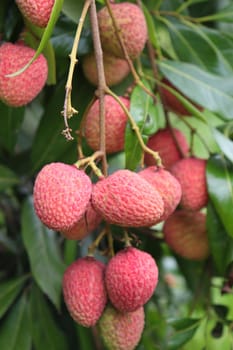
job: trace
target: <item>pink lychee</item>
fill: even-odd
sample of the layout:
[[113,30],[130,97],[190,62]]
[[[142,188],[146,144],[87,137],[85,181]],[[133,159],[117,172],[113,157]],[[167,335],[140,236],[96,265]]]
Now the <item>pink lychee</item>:
[[119,170],[104,179],[98,181],[95,186],[92,195],[92,203],[97,212],[98,212],[102,215],[104,219],[110,223],[122,226],[130,226],[134,227],[151,226],[160,219],[164,211],[164,206],[163,201],[159,192],[155,190],[151,184],[136,173],[125,169],[123,170]]
[[90,199],[92,190],[92,186],[90,178],[83,171],[78,169],[74,166],[58,162],[56,163],[51,163],[44,166],[37,176],[35,181],[33,194],[34,196],[34,205],[36,213],[42,222],[48,227],[55,230],[64,231],[68,230],[74,226],[83,216],[88,206]]
[[104,281],[104,277],[105,265],[101,262],[92,257],[86,257],[78,259],[69,266],[66,270],[63,277],[63,292],[66,305],[71,316],[77,323],[85,327],[89,327],[94,326],[101,316],[105,307],[107,300],[107,296]]
[[18,5],[19,9],[25,18],[32,23],[40,27],[46,27],[50,17],[54,3],[54,0],[16,0],[16,4]]

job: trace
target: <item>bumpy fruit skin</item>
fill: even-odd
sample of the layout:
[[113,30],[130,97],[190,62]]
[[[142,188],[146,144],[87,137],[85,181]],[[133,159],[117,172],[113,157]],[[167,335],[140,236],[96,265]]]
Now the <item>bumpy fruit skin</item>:
[[[147,146],[153,150],[159,152],[163,164],[165,168],[169,169],[174,163],[181,159],[181,155],[173,138],[171,130],[169,128],[165,128],[160,130],[149,138]],[[178,143],[184,154],[187,155],[189,148],[187,141],[184,135],[180,130],[173,128],[174,135]],[[155,160],[149,153],[145,153],[145,164],[148,166],[155,165]]]
[[[121,107],[112,96],[106,94],[104,98],[105,104],[105,118],[106,150],[107,154],[109,154],[121,151],[124,147],[124,137],[127,120],[127,116]],[[92,105],[88,111],[85,117],[84,127],[86,140],[88,144],[94,151],[99,150],[99,146],[100,140],[99,133],[100,129],[99,124],[99,100],[96,100]],[[124,97],[120,97],[121,100],[128,109],[130,105],[130,101]]]
[[135,349],[140,340],[143,331],[144,325],[144,311],[142,307],[133,312],[125,313],[121,313],[116,310],[110,305],[108,305],[105,310],[98,324],[98,327],[101,335],[108,350],[131,350]]
[[[167,108],[168,109],[174,112],[179,115],[186,116],[190,116],[191,114],[182,104],[172,93],[165,88],[161,86],[160,90],[162,95],[162,99]],[[164,78],[162,81],[162,82],[175,90],[185,97],[171,82]],[[190,102],[197,108],[200,110],[203,110],[203,108],[199,106],[194,103],[188,98],[186,96],[186,99]]]
[[40,27],[45,27],[47,24],[49,20],[52,10],[54,4],[54,0],[16,0],[16,4],[18,5],[19,9],[24,16],[28,20],[32,23]]
[[133,247],[128,247],[118,252],[113,258],[112,257],[106,267],[105,280],[108,295],[111,302],[116,309],[121,312],[129,312],[134,311],[145,304],[151,297],[156,287],[158,280],[158,268],[156,263],[150,254]]
[[[103,53],[103,60],[106,83],[109,86],[113,86],[118,84],[129,74],[130,70],[129,66],[126,60],[119,58],[107,53]],[[96,62],[94,53],[91,53],[83,57],[82,65],[83,71],[85,76],[90,83],[96,86],[98,85],[98,78],[97,73]]]
[[66,231],[73,227],[83,216],[88,206],[90,200],[92,189],[91,180],[83,171],[79,170],[74,166],[58,162],[56,163],[51,163],[44,166],[37,176],[35,181],[33,193],[34,197],[34,205],[36,213],[42,222],[49,228],[60,231]]
[[209,253],[209,247],[206,226],[206,216],[201,212],[196,211],[192,211],[178,210],[171,215],[166,221],[163,228],[164,236],[166,242],[171,248],[175,252],[179,255],[185,258],[192,260],[202,260],[208,257]]
[[197,158],[186,158],[179,161],[171,168],[171,172],[178,180],[181,186],[182,191],[182,195],[181,199],[180,204],[184,209],[189,210],[198,210],[202,208],[207,205],[208,200],[208,196],[206,178],[206,160],[201,159]]
[[164,204],[164,213],[160,220],[162,221],[166,220],[168,216],[172,214],[178,205],[181,199],[181,187],[177,179],[168,171],[162,168],[159,168],[155,166],[150,167],[146,168],[139,172],[139,175],[148,181],[160,194],[163,200]]
[[107,296],[104,284],[104,277],[105,265],[92,257],[85,257],[77,260],[68,267],[65,272],[63,278],[63,292],[66,305],[72,318],[79,324],[85,327],[89,327],[94,326],[101,316],[107,302]]
[[80,240],[84,238],[90,234],[94,229],[96,229],[102,220],[102,218],[99,213],[96,212],[93,207],[91,203],[89,201],[88,206],[86,211],[80,220],[70,229],[61,233],[65,236],[65,238],[72,240]]
[[[134,59],[140,55],[145,45],[147,38],[147,27],[144,15],[141,9],[136,5],[128,2],[124,2],[119,4],[111,4],[111,8],[120,29],[121,35],[128,53],[131,58]],[[117,57],[124,58],[124,54],[121,47],[117,37],[115,33],[115,30],[110,16],[107,7],[103,7],[98,13],[98,17],[101,40],[102,46],[104,51],[108,52]]]
[[156,222],[158,222],[164,211],[164,206],[163,201],[159,193],[144,179],[140,175],[128,170],[119,170],[106,178],[98,181],[95,186],[92,193],[92,203],[97,212],[99,212],[107,222],[118,225],[127,227],[133,227],[152,226]]
[[0,48],[0,100],[1,100],[8,105],[14,107],[19,107],[27,104],[33,100],[40,92],[43,88],[47,80],[48,68],[46,59],[42,54],[22,73],[13,77],[7,77],[7,75],[16,72],[25,66],[35,54],[35,50],[20,44],[4,43]]

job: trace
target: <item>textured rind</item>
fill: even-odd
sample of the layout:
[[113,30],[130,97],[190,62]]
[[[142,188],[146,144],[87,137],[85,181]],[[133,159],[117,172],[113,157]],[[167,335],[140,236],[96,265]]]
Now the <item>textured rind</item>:
[[181,186],[182,191],[182,195],[181,199],[180,204],[184,209],[191,210],[199,210],[207,205],[208,199],[207,187],[206,178],[206,160],[195,158],[185,158],[176,163],[171,169],[171,173],[177,178]]
[[151,226],[158,222],[164,211],[164,206],[163,201],[158,191],[157,191],[144,179],[140,175],[128,170],[119,170],[106,178],[98,181],[95,186],[92,193],[92,203],[97,212],[98,212],[102,215],[104,219],[110,223],[122,226],[134,227]]
[[[165,88],[161,86],[160,91],[161,91],[163,103],[165,104],[168,109],[178,114],[179,115],[186,116],[190,116],[191,114],[182,104],[172,93]],[[166,79],[163,79],[162,82],[177,91],[183,96],[185,97],[181,92]],[[200,110],[204,109],[194,103],[188,98],[186,97],[194,106]]]
[[164,213],[161,218],[160,221],[166,220],[168,216],[172,214],[178,205],[181,199],[181,187],[178,181],[170,172],[166,170],[161,168],[157,168],[155,165],[150,167],[146,168],[139,172],[139,175],[148,181],[160,194],[163,200],[164,204]]
[[[136,5],[128,2],[124,2],[119,4],[111,4],[111,8],[114,15],[116,19],[121,32],[122,37],[128,53],[130,57],[134,59],[140,55],[145,45],[147,38],[147,27],[145,18],[143,13],[140,8]],[[107,7],[103,7],[98,13],[98,17],[101,40],[102,46],[104,51],[108,52],[118,57],[124,58],[124,54],[121,48],[120,44],[116,35],[114,27],[110,16]]]
[[44,166],[37,176],[35,181],[33,193],[34,197],[34,205],[36,213],[42,222],[48,227],[55,230],[66,231],[75,225],[83,216],[88,206],[90,200],[92,188],[91,180],[89,178],[82,170],[78,170],[75,166],[57,162],[58,163],[51,163]]
[[[127,120],[127,116],[121,107],[112,96],[106,94],[104,98],[105,104],[105,120],[106,150],[107,154],[109,154],[121,151],[124,147],[124,137]],[[94,151],[99,150],[99,145],[100,141],[99,132],[100,129],[99,124],[99,100],[96,100],[89,109],[85,118],[84,127],[86,140],[88,144]],[[131,103],[128,98],[120,97],[121,100],[128,109]]]
[[134,311],[145,304],[151,297],[156,287],[158,280],[158,268],[156,263],[150,254],[133,247],[129,247],[120,251],[112,258],[110,260],[106,267],[105,282],[108,295],[111,302],[116,309],[121,312],[129,312]]
[[108,305],[105,310],[98,324],[98,327],[101,335],[108,350],[131,350],[135,349],[140,340],[143,331],[144,325],[144,310],[142,306],[134,312],[126,313],[121,313],[116,310],[110,305]]
[[35,54],[35,50],[20,44],[4,43],[0,48],[0,98],[2,101],[10,106],[17,107],[25,105],[32,101],[40,92],[43,88],[46,82],[48,73],[48,68],[46,58],[41,54],[22,74],[12,77],[5,76],[16,72],[25,66]]
[[[147,144],[148,147],[157,152],[158,152],[162,160],[164,167],[168,169],[176,162],[182,158],[180,153],[174,140],[171,132],[169,128],[165,128],[160,130],[155,134],[150,137]],[[189,147],[186,139],[184,135],[180,130],[173,128],[174,133],[177,141],[185,156],[188,154]],[[145,153],[145,164],[148,166],[155,165],[155,160],[149,153]]]
[[77,260],[68,267],[64,273],[62,287],[65,302],[71,316],[77,323],[85,327],[89,327],[94,326],[101,316],[107,302],[107,296],[104,281],[104,277],[105,265],[101,262],[92,257],[85,257]]
[[178,210],[171,215],[166,221],[163,228],[164,236],[165,240],[174,252],[183,257],[192,260],[202,260],[208,257],[209,253],[209,246],[207,234],[206,223],[206,216],[201,212],[193,211]]
[[52,10],[54,4],[54,0],[15,0],[17,5],[18,5],[19,9],[24,16],[26,18],[32,23],[40,27],[45,27],[47,24],[49,20]]
[[[113,86],[118,84],[129,74],[130,70],[129,66],[126,60],[115,57],[112,55],[104,52],[103,56],[103,60],[104,68],[106,83],[109,86]],[[96,61],[94,53],[91,53],[83,57],[82,65],[84,74],[88,81],[92,84],[96,86],[98,85],[98,78],[96,65]]]
[[96,229],[102,220],[102,218],[99,213],[96,212],[93,207],[91,203],[89,201],[87,209],[85,213],[79,221],[70,229],[61,233],[65,236],[65,238],[72,240],[80,240],[84,238],[95,229]]

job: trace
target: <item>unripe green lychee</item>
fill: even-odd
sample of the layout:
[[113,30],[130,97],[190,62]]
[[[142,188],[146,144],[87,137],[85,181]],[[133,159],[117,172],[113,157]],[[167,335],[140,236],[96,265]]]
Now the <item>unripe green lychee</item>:
[[156,287],[158,280],[158,268],[156,263],[150,254],[133,247],[128,247],[118,252],[114,257],[112,257],[106,266],[105,282],[108,295],[111,302],[116,309],[121,312],[129,312],[134,311],[145,304],[151,297]]
[[[106,83],[109,86],[113,86],[119,84],[129,73],[130,69],[128,64],[126,60],[116,57],[110,54],[103,52],[103,60]],[[96,62],[94,53],[91,53],[83,57],[82,64],[83,71],[85,76],[90,83],[96,86],[98,85],[98,77],[97,73]]]
[[[177,161],[182,158],[171,131],[168,127],[160,130],[150,137],[148,141],[147,146],[153,150],[158,152],[162,160],[164,167],[168,169]],[[180,130],[173,128],[173,132],[176,139],[180,147],[185,155],[189,154],[188,153],[189,147],[186,139],[184,135]],[[155,159],[149,153],[145,153],[145,164],[148,166],[155,165]]]
[[[118,103],[113,97],[109,95],[105,95],[104,99],[105,105],[105,131],[106,153],[108,154],[116,152],[123,150],[124,146],[124,137],[127,120],[127,116],[120,105]],[[99,105],[99,98],[92,104],[85,117],[84,125],[84,129],[86,140],[88,144],[94,151],[99,150],[100,144],[99,106]],[[121,100],[127,108],[129,108],[130,102],[128,98],[120,97]]]
[[171,167],[171,172],[178,180],[181,186],[182,191],[182,195],[181,199],[180,204],[184,209],[191,210],[198,210],[202,208],[207,205],[208,199],[207,187],[206,178],[206,160],[192,157],[194,158],[186,158],[179,161]]
[[19,9],[25,18],[32,23],[40,27],[45,27],[47,24],[49,20],[52,10],[54,4],[54,0],[16,0],[17,6],[18,4]]
[[161,168],[157,168],[156,166],[151,166],[139,172],[140,177],[141,176],[154,186],[153,187],[160,193],[164,203],[164,213],[160,219],[161,221],[166,220],[168,216],[172,214],[172,213],[178,205],[181,199],[181,187],[178,181],[170,172],[166,170]]
[[105,310],[98,324],[101,335],[108,350],[131,350],[135,349],[140,340],[144,327],[144,313],[143,306],[133,312],[125,313],[121,313],[113,308],[111,305],[108,305]]
[[99,180],[94,187],[92,194],[92,203],[97,212],[98,212],[102,215],[104,219],[110,223],[125,227],[134,227],[151,226],[160,219],[164,211],[164,206],[163,201],[158,191],[156,191],[150,183],[134,172],[127,170],[119,170],[104,179]]
[[18,71],[28,63],[35,54],[35,50],[26,46],[20,44],[4,43],[0,48],[0,100],[1,100],[8,105],[13,107],[17,107],[25,105],[32,101],[40,92],[43,88],[47,80],[48,68],[46,59],[42,54],[22,73],[16,76],[7,77],[7,76]]
[[34,196],[34,205],[36,213],[42,222],[49,228],[60,231],[65,231],[71,229],[83,216],[88,206],[90,199],[92,190],[92,186],[90,178],[83,171],[78,169],[74,166],[58,162],[56,163],[51,163],[44,166],[37,176],[35,181],[33,194]]
[[63,291],[65,303],[72,318],[79,324],[85,327],[89,327],[94,326],[101,316],[107,302],[107,296],[104,281],[104,275],[105,265],[101,262],[92,257],[83,257],[85,258],[80,258],[70,265],[66,270],[63,277]]
[[163,228],[164,236],[166,242],[171,248],[175,252],[179,255],[185,258],[192,260],[202,260],[206,258],[209,254],[209,248],[206,225],[206,216],[201,212],[195,211],[177,210],[166,220]]
[[[131,58],[134,59],[140,55],[145,45],[147,38],[147,27],[144,15],[141,9],[137,5],[127,2],[123,2],[118,4],[111,4],[111,9],[119,27],[121,35],[128,53]],[[115,32],[111,17],[106,6],[98,12],[98,17],[101,40],[103,50],[112,54],[117,57],[125,58],[124,54]]]

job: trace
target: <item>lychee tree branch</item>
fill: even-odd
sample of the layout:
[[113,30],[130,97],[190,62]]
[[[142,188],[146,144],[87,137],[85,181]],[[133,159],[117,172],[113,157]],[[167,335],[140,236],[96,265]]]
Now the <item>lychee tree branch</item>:
[[65,128],[62,132],[62,133],[68,141],[69,140],[73,140],[73,138],[71,134],[72,128],[71,130],[68,124],[68,119],[72,117],[73,115],[78,113],[78,111],[72,107],[71,99],[72,83],[75,65],[76,65],[78,61],[76,57],[81,34],[86,16],[92,0],[86,0],[83,7],[82,11],[77,28],[72,48],[72,50],[69,56],[70,58],[70,65],[65,89],[66,91],[65,96],[64,107],[62,113],[64,120]]
[[95,161],[99,158],[103,158],[103,152],[101,151],[96,151],[93,155],[89,157],[85,157],[85,158],[79,160],[75,163],[74,164],[77,168],[81,168],[85,167],[90,166],[97,177],[101,179],[101,178],[105,177],[104,176],[100,169],[96,166]]

